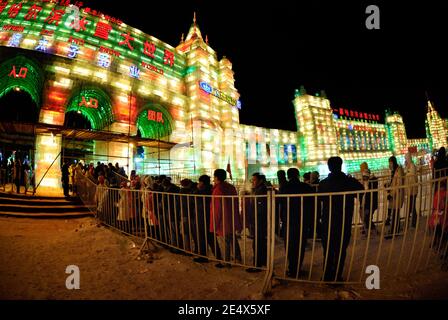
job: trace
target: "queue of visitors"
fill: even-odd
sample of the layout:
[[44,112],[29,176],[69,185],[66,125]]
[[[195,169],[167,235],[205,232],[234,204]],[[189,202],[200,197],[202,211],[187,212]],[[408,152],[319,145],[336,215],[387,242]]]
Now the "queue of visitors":
[[[243,259],[238,239],[246,227],[252,240],[253,266],[247,272],[258,272],[267,264],[268,210],[267,195],[270,189],[278,194],[275,210],[275,233],[283,240],[288,264],[287,277],[297,278],[303,273],[302,266],[308,239],[321,241],[324,257],[324,281],[342,281],[346,252],[351,239],[354,208],[359,205],[363,234],[379,234],[373,217],[379,206],[378,186],[380,182],[370,170],[366,161],[360,165],[361,177],[360,181],[342,172],[343,160],[339,157],[331,157],[328,161],[329,176],[319,182],[319,173],[313,172],[304,175],[304,182],[300,182],[300,171],[296,168],[277,171],[278,185],[275,189],[261,173],[254,173],[251,178],[251,190],[240,194],[244,202],[240,204],[237,189],[226,180],[227,174],[223,168],[215,170],[213,176],[201,175],[197,182],[184,178],[177,187],[168,176],[140,176],[133,170],[127,180],[124,170],[117,165],[96,164],[71,166],[66,163],[63,167],[63,181],[69,190],[75,191],[76,171],[98,184],[96,195],[98,216],[106,215],[104,203],[112,200],[116,205],[110,206],[112,214],[123,227],[130,228],[132,219],[143,219],[150,229],[150,236],[164,244],[200,255],[193,260],[200,263],[208,262],[208,250],[218,259],[227,262],[215,264],[217,268],[230,267],[229,261],[241,263]],[[410,155],[406,155],[405,166],[400,166],[395,156],[389,158],[390,179],[386,185],[387,199],[386,239],[400,236],[402,231],[402,219],[399,214],[405,207],[407,227],[416,227],[418,216],[416,201],[418,190],[417,170]],[[446,241],[448,228],[446,220],[446,183],[441,183],[434,201],[436,207],[429,226],[437,231],[436,241]],[[448,168],[445,151],[442,147],[433,166],[439,169]],[[314,197],[305,195],[319,193],[317,202]],[[332,194],[336,192],[348,192],[344,195]],[[437,170],[438,177],[444,176]],[[408,205],[404,206],[406,197]]]

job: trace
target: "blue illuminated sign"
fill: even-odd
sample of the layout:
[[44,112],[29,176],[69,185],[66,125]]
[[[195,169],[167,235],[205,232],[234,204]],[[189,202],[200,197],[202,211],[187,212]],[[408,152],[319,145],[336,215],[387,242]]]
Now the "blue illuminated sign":
[[137,78],[137,80],[140,76],[140,70],[137,66],[133,65],[131,65],[130,68],[130,76],[134,78]]
[[207,83],[203,81],[202,80],[199,84],[202,90],[210,94],[213,92],[213,88]]
[[199,81],[199,85],[202,90],[208,94],[211,94],[220,99],[228,103],[233,106],[238,107],[236,108],[241,109],[241,103],[239,100],[237,101],[233,98],[217,89],[212,87],[211,85],[204,81]]

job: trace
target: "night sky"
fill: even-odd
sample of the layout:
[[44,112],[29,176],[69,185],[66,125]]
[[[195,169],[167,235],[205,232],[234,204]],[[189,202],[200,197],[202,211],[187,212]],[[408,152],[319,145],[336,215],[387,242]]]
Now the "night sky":
[[[448,1],[421,1],[418,5],[408,1],[355,1],[351,3],[343,1],[264,1],[260,3],[240,1],[124,1],[118,2],[86,0],[84,5],[121,19],[126,23],[173,46],[178,46],[182,33],[187,33],[192,22],[193,12],[197,11],[197,23],[204,37],[208,34],[209,44],[217,53],[219,59],[226,55],[233,64],[237,89],[241,95],[242,107],[240,114],[241,123],[273,128],[296,130],[292,101],[295,89],[303,85],[311,95],[324,89],[334,108],[342,108],[380,113],[383,117],[386,108],[399,111],[403,116],[409,138],[425,137],[424,121],[426,113],[426,90],[442,117],[448,117],[448,91],[444,90],[447,83],[447,23]],[[380,11],[380,30],[369,30],[365,27],[366,7],[371,4],[379,5]]]

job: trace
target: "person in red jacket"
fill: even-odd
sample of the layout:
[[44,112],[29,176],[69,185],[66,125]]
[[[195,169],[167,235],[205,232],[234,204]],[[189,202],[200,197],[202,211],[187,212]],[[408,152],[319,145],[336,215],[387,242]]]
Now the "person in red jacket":
[[448,239],[448,219],[447,214],[448,208],[446,207],[447,199],[447,188],[445,180],[441,182],[439,187],[434,196],[433,203],[433,211],[431,216],[428,222],[430,229],[434,232],[433,239],[432,247],[439,251],[441,247],[442,248],[446,248],[445,244]]
[[[242,228],[239,211],[237,191],[234,186],[226,182],[226,171],[223,169],[218,169],[214,171],[214,185],[212,193],[212,200],[210,204],[210,232],[216,233],[216,236],[223,237],[225,245],[225,261],[230,261],[230,256],[231,250],[234,250],[234,259],[241,261],[241,252],[237,237],[237,232],[241,232]],[[223,264],[217,264],[216,267],[223,267]],[[233,197],[222,197],[224,196],[235,196]]]

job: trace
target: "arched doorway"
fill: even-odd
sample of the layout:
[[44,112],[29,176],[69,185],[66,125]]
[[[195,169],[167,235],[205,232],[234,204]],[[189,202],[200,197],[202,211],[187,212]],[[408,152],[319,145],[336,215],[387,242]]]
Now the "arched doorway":
[[25,169],[30,169],[34,170],[35,154],[35,135],[34,126],[39,120],[39,115],[41,99],[41,93],[43,81],[43,76],[39,65],[31,59],[21,55],[5,60],[0,65],[0,163],[4,174],[11,176],[11,172],[8,172],[8,164],[16,160],[20,160],[22,167],[20,178],[22,187],[25,185]]
[[[173,131],[173,121],[170,113],[167,108],[158,104],[148,103],[143,108],[137,118],[136,124],[137,128],[137,136],[148,139],[169,141],[169,137]],[[134,157],[134,168],[139,172],[150,174],[170,173],[171,161],[169,151],[161,149],[157,147],[137,147]]]
[[91,162],[100,161],[100,155],[96,155],[96,142],[87,138],[76,137],[75,133],[82,130],[89,131],[93,131],[103,130],[114,121],[110,97],[101,89],[94,87],[87,87],[75,91],[67,102],[64,124],[64,128],[77,129],[63,139],[63,153],[62,161],[68,160],[71,162],[76,162],[82,160],[86,163]]

